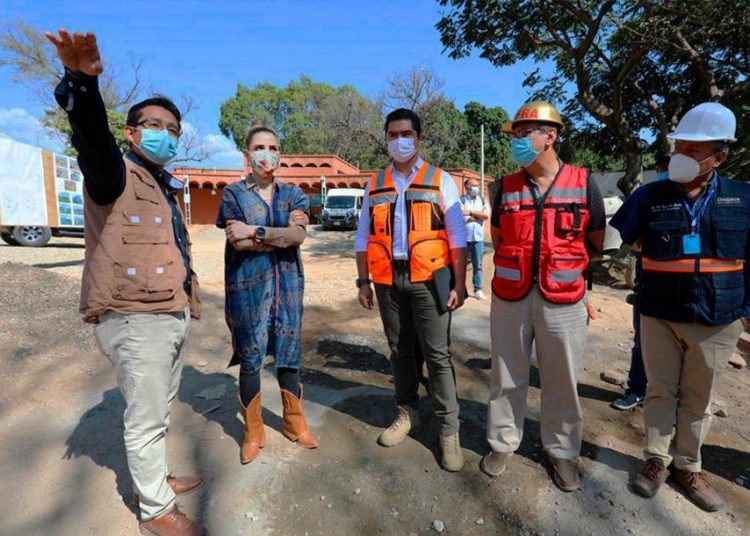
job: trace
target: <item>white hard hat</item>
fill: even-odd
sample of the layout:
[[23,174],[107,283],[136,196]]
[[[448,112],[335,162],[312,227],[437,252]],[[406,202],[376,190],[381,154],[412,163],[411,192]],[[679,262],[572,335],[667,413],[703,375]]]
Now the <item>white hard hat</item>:
[[721,104],[714,102],[707,102],[698,105],[688,111],[680,120],[674,132],[668,135],[668,139],[691,141],[723,141],[732,142],[736,141],[735,135],[736,121],[733,112]]

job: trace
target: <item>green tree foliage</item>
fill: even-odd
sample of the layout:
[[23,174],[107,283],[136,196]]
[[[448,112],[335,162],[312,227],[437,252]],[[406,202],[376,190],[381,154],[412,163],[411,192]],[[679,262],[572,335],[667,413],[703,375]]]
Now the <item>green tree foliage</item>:
[[264,81],[251,89],[239,83],[235,94],[222,104],[219,125],[222,132],[233,139],[239,150],[245,150],[245,137],[253,119],[261,118],[280,135],[283,152],[309,154],[334,153],[363,169],[372,169],[386,165],[388,158],[383,132],[384,117],[392,110],[401,107],[415,110],[421,117],[424,136],[421,153],[429,161],[446,168],[470,168],[478,170],[480,165],[480,125],[485,124],[486,169],[488,174],[503,174],[516,168],[511,160],[507,137],[500,134],[502,123],[507,120],[507,113],[501,108],[488,108],[476,102],[469,103],[462,112],[442,91],[443,84],[430,69],[416,67],[405,72],[396,74],[387,81],[385,91],[374,100],[367,99],[351,86],[336,87],[316,82],[304,76],[285,87],[278,87]]
[[365,167],[374,167],[386,158],[380,133],[380,115],[376,106],[350,86],[333,87],[327,84],[316,82],[303,75],[299,80],[290,82],[286,87],[278,87],[266,82],[260,83],[251,89],[239,83],[235,95],[222,103],[219,127],[222,133],[232,139],[239,150],[245,150],[246,135],[253,120],[261,119],[279,135],[285,154],[310,154],[335,153],[347,160]]
[[[624,160],[625,173],[619,185],[627,194],[639,183],[645,152],[663,152],[668,146],[666,136],[686,110],[702,101],[719,100],[734,110],[741,124],[749,119],[740,103],[750,89],[748,81],[750,44],[746,29],[750,23],[750,12],[731,0],[674,1],[606,0],[601,2],[569,0],[550,2],[519,0],[515,2],[477,2],[469,0],[438,0],[450,9],[438,24],[442,42],[454,58],[463,57],[478,48],[481,56],[498,66],[507,66],[528,58],[552,67],[553,75],[545,77],[538,70],[530,74],[525,82],[534,97],[541,97],[560,105],[576,133],[570,141],[580,152],[576,158],[595,153]],[[733,151],[732,169],[743,169],[741,151]],[[640,138],[643,131],[649,132],[656,142],[650,147]]]

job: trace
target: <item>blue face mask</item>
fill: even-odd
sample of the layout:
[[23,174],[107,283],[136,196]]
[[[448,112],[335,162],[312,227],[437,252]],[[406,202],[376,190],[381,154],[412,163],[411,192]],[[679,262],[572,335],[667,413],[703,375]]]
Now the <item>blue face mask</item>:
[[473,197],[477,197],[479,194],[479,187],[470,187],[469,190],[470,195]]
[[513,138],[511,141],[511,156],[517,163],[523,167],[527,167],[533,163],[539,155],[539,151],[533,150],[531,139],[530,137],[525,137],[523,138]]
[[669,172],[667,171],[661,171],[656,173],[656,177],[657,181],[668,180],[669,180]]
[[166,129],[162,130],[153,130],[145,128],[141,129],[142,137],[139,147],[144,155],[154,163],[162,165],[166,164],[176,156],[177,152],[178,140],[170,135]]

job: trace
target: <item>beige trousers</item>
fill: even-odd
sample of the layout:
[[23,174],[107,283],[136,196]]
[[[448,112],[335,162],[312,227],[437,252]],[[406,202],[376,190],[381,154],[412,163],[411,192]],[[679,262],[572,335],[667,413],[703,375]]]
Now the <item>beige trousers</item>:
[[720,372],[728,362],[742,329],[740,321],[720,326],[709,326],[697,323],[683,323],[673,322],[641,315],[641,345],[648,382],[644,406],[644,417],[647,447],[644,451],[645,458],[660,458],[667,467],[672,461],[670,446],[674,430],[674,464],[678,469],[696,472],[701,470],[701,460],[700,449],[710,428],[711,422],[710,404],[717,385]]
[[587,334],[588,315],[583,300],[573,304],[556,304],[546,301],[535,286],[527,296],[518,302],[505,301],[493,295],[490,324],[492,352],[490,398],[488,410],[487,438],[492,450],[499,452],[514,452],[518,447],[522,439],[528,389],[532,343],[535,343],[541,386],[541,412],[540,421],[542,442],[546,451],[555,458],[575,459],[580,451],[582,439],[583,415],[577,392],[576,369],[582,358]]
[[165,479],[168,474],[165,439],[170,413],[170,405],[177,395],[190,325],[190,315],[187,311],[178,313],[122,314],[111,312],[102,315],[95,327],[95,335],[100,348],[112,363],[118,386],[126,402],[124,417],[124,439],[128,464],[135,490],[140,496],[141,519],[145,521],[154,518],[172,506],[176,497]]

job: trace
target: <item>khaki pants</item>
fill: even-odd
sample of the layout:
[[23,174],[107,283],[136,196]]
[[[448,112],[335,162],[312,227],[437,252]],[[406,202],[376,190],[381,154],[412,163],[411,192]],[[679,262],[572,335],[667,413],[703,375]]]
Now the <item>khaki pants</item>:
[[701,471],[701,460],[700,449],[710,428],[711,420],[710,405],[721,370],[728,362],[742,329],[739,321],[720,326],[708,326],[703,324],[670,322],[652,317],[641,316],[641,344],[648,381],[644,408],[647,448],[643,451],[646,458],[660,458],[667,467],[672,461],[670,446],[674,427],[674,464],[678,469],[696,472]]
[[172,506],[176,497],[166,481],[168,473],[166,454],[165,436],[169,423],[170,405],[177,395],[190,325],[190,315],[188,310],[178,313],[124,314],[109,312],[101,316],[95,327],[95,335],[100,348],[112,362],[118,386],[126,402],[124,417],[124,439],[128,464],[135,490],[140,496],[141,519],[145,521],[154,518]]
[[577,392],[576,369],[582,358],[587,334],[587,312],[583,300],[573,304],[556,304],[546,301],[535,286],[523,300],[513,302],[503,300],[493,295],[490,324],[492,352],[490,398],[488,410],[487,438],[493,451],[502,452],[514,452],[521,443],[525,416],[532,344],[535,343],[541,386],[541,410],[540,421],[542,442],[546,451],[555,458],[575,459],[581,450],[583,417]]

